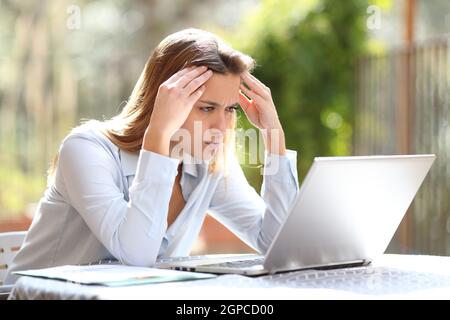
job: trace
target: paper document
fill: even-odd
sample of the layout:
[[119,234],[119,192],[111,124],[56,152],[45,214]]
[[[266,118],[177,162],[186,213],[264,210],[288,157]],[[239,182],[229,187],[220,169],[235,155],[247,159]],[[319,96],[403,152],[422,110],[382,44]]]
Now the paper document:
[[213,274],[192,272],[160,269],[156,268],[136,267],[116,264],[108,264],[106,265],[68,265],[49,268],[13,272],[14,274],[38,277],[68,281],[76,283],[92,285],[119,286],[156,283],[175,281],[192,280],[205,279],[217,276]]

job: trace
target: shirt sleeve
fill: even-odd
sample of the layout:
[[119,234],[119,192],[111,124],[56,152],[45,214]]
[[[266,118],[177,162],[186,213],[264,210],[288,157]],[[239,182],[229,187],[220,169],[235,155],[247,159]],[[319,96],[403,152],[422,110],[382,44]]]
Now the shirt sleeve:
[[299,191],[297,172],[297,152],[292,150],[287,150],[286,154],[282,156],[265,152],[265,160],[263,182],[260,196],[254,188],[250,186],[236,158],[230,165],[229,175],[222,178],[217,187],[212,199],[209,210],[210,214],[233,232],[247,244],[261,253],[265,253],[288,214]]
[[138,266],[149,266],[155,262],[162,240],[167,228],[168,206],[175,178],[177,174],[178,160],[145,150],[140,151],[135,179],[129,189],[129,201],[124,200],[124,194],[120,189],[117,182],[120,177],[120,170],[112,156],[99,145],[87,139],[76,137],[64,141],[60,149],[58,169],[68,198],[70,203],[82,217],[94,234],[113,256],[123,263]]

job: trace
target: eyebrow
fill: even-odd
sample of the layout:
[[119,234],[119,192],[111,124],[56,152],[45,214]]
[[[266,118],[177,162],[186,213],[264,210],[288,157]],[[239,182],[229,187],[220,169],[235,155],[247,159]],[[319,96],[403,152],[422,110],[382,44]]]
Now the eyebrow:
[[[212,106],[219,107],[222,106],[218,103],[213,101],[203,100],[199,100],[199,102],[205,103],[210,105]],[[224,108],[226,108],[233,107],[239,104],[238,102],[235,103]]]

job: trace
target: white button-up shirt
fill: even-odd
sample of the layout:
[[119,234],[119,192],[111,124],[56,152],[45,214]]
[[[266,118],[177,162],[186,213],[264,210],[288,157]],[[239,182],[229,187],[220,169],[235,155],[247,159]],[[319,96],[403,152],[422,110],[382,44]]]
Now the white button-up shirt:
[[[54,183],[48,187],[40,201],[25,240],[8,271],[5,283],[12,283],[18,278],[10,273],[13,271],[40,268],[69,264],[82,264],[107,259],[116,259],[126,264],[141,266],[151,266],[157,258],[188,255],[198,235],[207,212],[227,227],[248,245],[261,253],[265,253],[288,213],[298,193],[296,151],[288,150],[285,156],[265,153],[265,172],[260,196],[248,183],[236,158],[230,163],[229,176],[208,173],[208,163],[204,161],[199,162],[183,161],[180,185],[186,204],[174,222],[167,228],[168,207],[180,160],[143,150],[135,154],[120,149],[94,127],[85,125],[73,130],[62,142],[59,151],[59,160]],[[266,174],[270,162],[276,162],[279,170]]]

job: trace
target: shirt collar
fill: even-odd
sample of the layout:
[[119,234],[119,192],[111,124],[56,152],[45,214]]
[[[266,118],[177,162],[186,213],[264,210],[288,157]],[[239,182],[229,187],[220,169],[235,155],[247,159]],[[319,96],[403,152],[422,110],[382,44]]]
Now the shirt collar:
[[186,153],[184,153],[183,156],[183,171],[195,177],[199,176],[198,175],[198,172],[197,163],[201,163],[199,161],[194,159],[190,154]]

